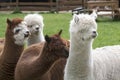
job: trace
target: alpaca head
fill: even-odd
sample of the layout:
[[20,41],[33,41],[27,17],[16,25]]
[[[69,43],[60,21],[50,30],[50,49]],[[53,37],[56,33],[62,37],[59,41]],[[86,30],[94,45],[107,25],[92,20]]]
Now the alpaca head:
[[25,23],[22,19],[16,18],[12,20],[7,19],[7,24],[8,24],[7,28],[6,35],[10,41],[11,39],[15,44],[20,45],[20,46],[24,44],[24,43],[27,39],[28,38],[30,33],[28,29],[27,28],[26,21]]
[[27,23],[28,29],[29,29],[31,34],[33,35],[43,31],[43,25],[44,27],[43,18],[41,15],[37,14],[28,14],[27,17],[26,15],[24,19]]
[[91,40],[97,36],[97,24],[95,20],[96,19],[90,16],[92,15],[84,14],[80,14],[78,15],[74,15],[70,25],[70,34],[76,36],[75,38],[81,40],[88,41],[86,40]]
[[59,33],[54,35],[50,37],[47,35],[46,34],[45,38],[47,45],[48,50],[54,54],[55,55],[59,57],[60,59],[60,57],[67,58],[69,54],[69,50],[67,46],[66,48],[66,45],[61,37],[60,36],[62,31],[62,29]]

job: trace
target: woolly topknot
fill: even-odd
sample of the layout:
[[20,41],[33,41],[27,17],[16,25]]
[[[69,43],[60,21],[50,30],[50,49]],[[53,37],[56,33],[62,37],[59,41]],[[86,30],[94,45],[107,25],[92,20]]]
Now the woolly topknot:
[[87,29],[91,27],[93,27],[97,29],[97,25],[95,20],[96,19],[91,16],[92,15],[84,14],[80,14],[78,15],[74,15],[73,18],[70,23],[70,32],[77,32],[81,30]]
[[43,17],[41,15],[37,14],[27,14],[29,15],[25,16],[24,20],[26,21],[28,25],[35,25],[33,24],[41,25],[42,28],[44,25],[43,21]]

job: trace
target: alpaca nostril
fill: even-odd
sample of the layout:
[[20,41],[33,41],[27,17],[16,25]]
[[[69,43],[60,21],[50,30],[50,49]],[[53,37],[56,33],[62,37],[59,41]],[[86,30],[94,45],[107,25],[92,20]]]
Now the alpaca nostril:
[[26,31],[26,34],[30,34],[30,32],[28,31]]
[[94,34],[96,34],[96,31],[93,31]]
[[97,36],[97,32],[95,31],[93,31],[93,33],[92,37],[95,38]]

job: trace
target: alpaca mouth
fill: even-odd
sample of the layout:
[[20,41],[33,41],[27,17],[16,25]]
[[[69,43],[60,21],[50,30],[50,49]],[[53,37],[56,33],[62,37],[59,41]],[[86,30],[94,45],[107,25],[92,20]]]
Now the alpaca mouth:
[[30,33],[29,32],[25,34],[24,35],[25,38],[29,37]]
[[97,34],[95,34],[91,36],[93,37],[91,38],[96,38],[97,36]]
[[69,50],[66,46],[65,49],[66,47],[65,52],[65,58],[68,58],[69,56]]
[[35,34],[39,35],[37,34],[39,34],[39,30],[38,30],[34,32],[36,33]]
[[39,31],[40,30],[36,30],[35,33],[38,33]]
[[26,39],[29,35],[30,34],[25,34],[24,36]]

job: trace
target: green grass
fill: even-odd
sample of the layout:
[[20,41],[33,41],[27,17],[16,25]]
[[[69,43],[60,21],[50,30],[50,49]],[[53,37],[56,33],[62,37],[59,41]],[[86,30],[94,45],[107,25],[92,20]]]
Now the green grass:
[[[65,14],[51,14],[47,13],[49,14],[41,14],[44,18],[44,25],[45,23],[44,30],[44,34],[52,35],[53,34],[57,32],[61,29],[63,29],[63,32],[62,37],[67,38],[68,40],[69,36],[69,32],[68,31],[70,19],[71,19],[72,15],[67,13]],[[1,23],[0,28],[0,37],[4,37],[4,35],[6,24],[6,20],[7,18],[11,19],[17,17],[18,17],[22,18],[26,15],[28,14],[0,14],[0,20],[1,18],[0,25]]]
[[[113,21],[112,19],[108,18],[98,18],[98,36],[94,41],[93,48],[100,47],[108,45],[115,45],[120,44],[120,21]],[[68,39],[69,39],[69,23],[72,18],[72,15],[68,13],[55,14],[51,14],[49,13],[47,14],[41,14],[44,18],[44,25],[45,23],[44,30],[44,34],[52,35],[52,34],[56,33],[61,29],[63,29],[62,37]],[[17,17],[23,18],[26,14],[0,14],[0,37],[4,37],[4,35],[6,27],[6,20],[7,18],[11,19]]]

